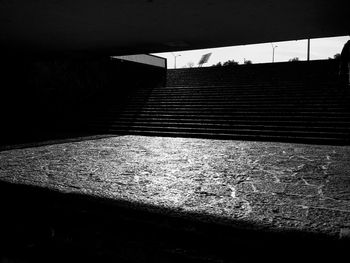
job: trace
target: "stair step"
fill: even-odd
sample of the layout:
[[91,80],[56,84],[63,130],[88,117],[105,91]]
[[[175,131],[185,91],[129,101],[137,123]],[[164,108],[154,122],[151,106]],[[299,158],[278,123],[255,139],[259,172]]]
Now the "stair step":
[[134,96],[155,96],[159,97],[174,96],[188,96],[211,97],[234,96],[241,96],[242,98],[271,97],[287,96],[292,97],[306,96],[321,97],[326,95],[331,94],[332,90],[323,91],[321,90],[317,90],[313,91],[309,90],[301,91],[293,91],[289,90],[288,92],[280,90],[276,91],[268,90],[262,89],[264,90],[249,91],[239,92],[236,90],[220,90],[216,89],[209,92],[205,92],[200,90],[196,91],[190,90],[178,91],[172,90],[155,91],[155,90],[144,92],[139,91],[134,94]]
[[155,132],[162,131],[172,131],[202,133],[209,133],[240,134],[244,135],[245,134],[252,134],[250,135],[258,134],[267,136],[272,135],[298,137],[316,137],[341,138],[345,139],[349,137],[349,133],[341,132],[319,132],[297,131],[280,131],[270,130],[248,129],[230,129],[210,128],[212,129],[201,128],[170,126],[154,126],[132,125],[115,125],[111,124],[113,125],[109,125],[108,130],[121,129],[130,130],[128,129],[136,130],[138,129],[144,131],[151,131]]
[[[269,117],[292,118],[314,118],[318,119],[327,118],[337,118],[350,119],[350,113],[344,112],[326,112],[328,113],[320,112],[299,112],[295,113],[287,112],[256,112],[240,111],[242,112],[229,111],[226,109],[196,109],[187,109],[179,108],[177,109],[125,109],[125,111],[121,111],[120,114],[138,115],[143,114],[155,114],[155,116],[165,114],[173,114],[171,115],[183,114],[194,115],[198,114],[205,115],[203,114],[211,115],[216,113],[220,115],[220,113],[233,117],[245,117],[249,118],[256,117],[254,118],[264,117],[271,118]],[[114,116],[115,111],[110,113]]]
[[[229,124],[225,123],[210,123],[208,122],[204,123],[176,122],[162,121],[158,121],[128,120],[112,120],[107,124],[111,126],[121,125],[125,126],[130,125],[146,126],[165,127],[178,127],[201,128],[207,128],[211,129],[214,128],[227,129],[231,129],[264,130],[268,130],[291,131],[289,130],[298,131],[304,131],[325,132],[332,132],[349,133],[350,136],[350,126],[346,127],[310,126],[280,125],[268,125],[256,124],[246,125],[233,123]],[[95,121],[96,125],[105,125],[105,121],[99,120],[101,121],[96,122]]]
[[344,98],[318,98],[301,96],[296,99],[289,97],[277,97],[273,99],[267,97],[263,97],[258,99],[245,99],[238,96],[234,96],[231,98],[227,96],[219,98],[202,98],[183,96],[185,97],[173,97],[169,96],[169,97],[160,98],[156,97],[151,97],[133,98],[128,100],[129,103],[142,103],[146,102],[149,104],[182,104],[186,103],[197,104],[216,104],[220,103],[225,104],[243,104],[250,103],[265,104],[270,103],[284,105],[282,102],[289,104],[301,104],[306,103],[310,105],[323,105],[335,106],[339,105],[343,101],[347,103],[349,101]]
[[[130,133],[150,135],[185,136],[197,137],[275,140],[283,141],[314,142],[336,144],[350,144],[350,91],[341,88],[337,79],[338,65],[333,61],[305,64],[256,65],[252,67],[218,68],[207,68],[183,70],[172,70],[168,71],[167,87],[141,88],[130,94],[127,98],[109,106],[95,114],[97,119],[91,121],[90,128],[108,132],[126,134]],[[314,64],[319,67],[313,69]]]
[[[168,111],[169,110],[175,111],[182,110],[191,111],[206,110],[210,111],[217,110],[224,110],[231,111],[236,113],[241,112],[248,112],[252,113],[257,112],[282,112],[306,114],[309,113],[321,113],[326,115],[329,114],[333,115],[338,113],[343,114],[349,113],[345,107],[315,107],[300,107],[296,105],[284,106],[278,106],[258,105],[254,106],[250,105],[226,105],[222,104],[218,105],[208,105],[204,104],[194,105],[177,105],[173,104],[167,105],[165,104],[157,105],[142,104],[138,105],[130,104],[122,108],[129,111],[149,110],[147,111],[158,110],[162,111],[164,110]],[[121,109],[116,109],[117,112]],[[113,109],[110,110],[113,111]]]
[[281,136],[271,135],[267,136],[263,135],[236,134],[214,133],[197,133],[193,132],[191,133],[187,132],[175,131],[156,131],[158,132],[129,129],[126,130],[122,129],[110,129],[108,130],[103,130],[104,133],[127,135],[131,134],[135,135],[156,136],[186,137],[205,138],[218,139],[241,140],[251,140],[255,141],[259,140],[264,141],[280,141],[300,143],[308,143],[340,145],[346,145],[350,142],[347,140],[342,138],[322,137],[298,136]]
[[122,112],[117,115],[122,116],[149,117],[161,117],[184,118],[198,118],[202,119],[213,118],[224,119],[235,120],[239,120],[260,119],[256,117],[260,117],[262,119],[276,120],[277,121],[286,119],[286,117],[293,120],[316,121],[326,121],[337,122],[344,121],[349,122],[349,117],[320,116],[303,116],[305,115],[298,116],[294,115],[286,116],[262,116],[252,115],[238,116],[230,114],[203,114],[203,111],[199,114],[179,114],[178,112],[170,113],[148,112],[144,113],[141,112],[135,113]]
[[[136,117],[118,116],[117,120],[126,121],[145,121],[145,122],[149,121],[162,122],[166,121],[170,122],[189,123],[205,123],[222,124],[226,124],[230,123],[234,125],[255,125],[286,126],[290,125],[298,127],[299,126],[307,127],[312,125],[312,127],[316,126],[321,127],[332,127],[330,128],[338,127],[342,125],[346,127],[350,127],[350,119],[348,122],[342,121],[337,122],[317,121],[312,121],[290,120],[285,121],[271,120],[259,121],[259,119],[255,120],[239,120],[223,119],[213,118],[209,119],[191,118],[170,118],[166,116],[164,118],[160,117],[157,118],[153,116],[151,117]],[[101,116],[97,121],[104,121],[113,120],[116,118],[105,116]]]

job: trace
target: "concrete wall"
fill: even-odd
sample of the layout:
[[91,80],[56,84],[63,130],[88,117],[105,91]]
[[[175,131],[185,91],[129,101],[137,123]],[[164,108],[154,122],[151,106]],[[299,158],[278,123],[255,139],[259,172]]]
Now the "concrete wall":
[[117,59],[133,62],[138,63],[149,65],[162,68],[167,68],[167,60],[164,58],[152,55],[146,54],[137,54],[139,55],[134,55],[120,56],[114,57]]
[[158,84],[164,80],[165,74],[164,70],[149,66],[128,62],[124,62],[106,57],[73,57],[69,56],[45,57],[29,57],[4,57],[0,63],[0,76],[2,83],[0,90],[1,102],[0,109],[2,113],[1,123],[2,131],[7,135],[2,138],[0,143],[6,143],[10,141],[20,141],[35,138],[50,137],[54,134],[71,133],[86,133],[86,123],[100,111],[107,107],[111,103],[116,104],[135,88]]

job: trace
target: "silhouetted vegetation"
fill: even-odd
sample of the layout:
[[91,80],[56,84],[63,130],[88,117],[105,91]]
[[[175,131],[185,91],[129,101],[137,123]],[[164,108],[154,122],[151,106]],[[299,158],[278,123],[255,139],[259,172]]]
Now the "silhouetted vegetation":
[[299,58],[297,57],[293,57],[295,58],[289,59],[289,62],[295,62],[299,61]]
[[220,62],[216,63],[218,64],[213,64],[212,67],[221,67],[222,65],[222,63]]
[[220,62],[216,64],[213,64],[212,67],[216,67],[227,66],[235,66],[239,64],[239,62],[235,61],[232,59],[233,60],[229,60],[227,61],[222,63]]
[[252,61],[250,60],[244,60],[244,64],[247,65],[253,64],[252,63]]
[[328,59],[340,59],[341,58],[341,54],[340,53],[336,53],[333,57],[334,58],[329,57]]
[[239,63],[233,60],[229,60],[225,62],[224,61],[223,66],[234,66],[239,64]]

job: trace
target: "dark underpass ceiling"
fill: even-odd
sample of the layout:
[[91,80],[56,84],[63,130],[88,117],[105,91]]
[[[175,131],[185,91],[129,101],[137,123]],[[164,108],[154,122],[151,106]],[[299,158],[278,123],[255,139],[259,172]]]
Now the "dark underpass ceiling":
[[267,42],[298,39],[336,36],[349,34],[350,30],[348,15],[348,1],[301,0],[192,0],[56,0],[0,0],[0,38],[2,51],[43,52],[65,51],[69,52],[74,51],[113,54],[129,54],[143,52],[158,52]]

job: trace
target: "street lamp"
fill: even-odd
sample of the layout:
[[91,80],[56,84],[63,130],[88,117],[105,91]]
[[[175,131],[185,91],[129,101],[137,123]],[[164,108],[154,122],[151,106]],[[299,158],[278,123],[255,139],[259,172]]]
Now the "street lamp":
[[180,56],[181,56],[181,54],[175,55],[174,53],[170,53],[174,56],[174,67],[176,70],[176,58]]
[[279,47],[278,46],[273,44],[272,42],[271,45],[273,50],[272,57],[272,63],[274,63],[274,60],[275,48]]

